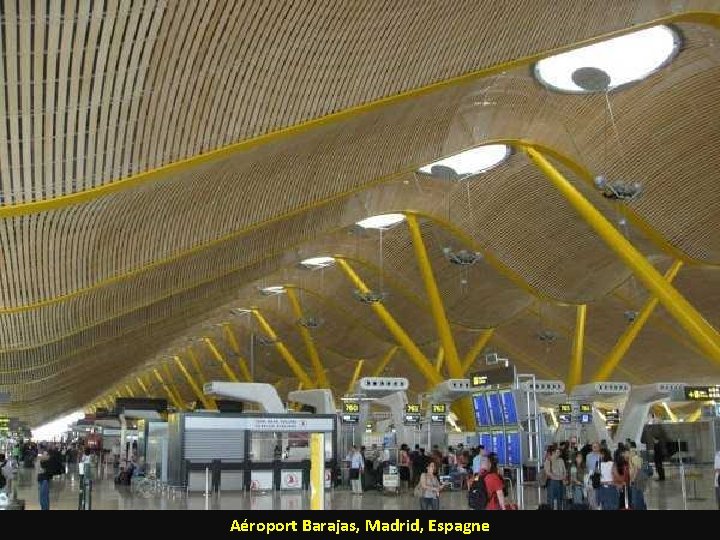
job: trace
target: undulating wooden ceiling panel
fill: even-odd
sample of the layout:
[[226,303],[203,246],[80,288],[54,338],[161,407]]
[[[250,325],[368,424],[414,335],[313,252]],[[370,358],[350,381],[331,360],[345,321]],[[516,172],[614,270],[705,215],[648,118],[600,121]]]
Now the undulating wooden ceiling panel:
[[[342,392],[359,357],[373,368],[394,341],[336,267],[309,274],[296,266],[305,256],[345,255],[370,286],[387,290],[386,306],[432,360],[439,344],[406,227],[385,231],[381,251],[377,231],[348,231],[353,222],[378,212],[416,211],[461,354],[472,345],[479,329],[500,326],[490,344],[540,376],[566,377],[575,308],[550,305],[590,302],[585,374],[589,377],[624,328],[623,311],[644,301],[643,288],[628,285],[629,272],[519,152],[490,172],[454,185],[414,173],[419,166],[494,139],[529,139],[557,150],[595,174],[641,181],[644,194],[627,206],[670,243],[675,254],[706,264],[720,263],[720,192],[717,188],[720,33],[697,22],[678,22],[684,44],[673,62],[647,79],[606,97],[557,94],[534,81],[529,66],[512,65],[379,105],[371,102],[672,14],[678,4],[665,0],[603,4],[549,1],[514,4],[512,9],[495,2],[332,2],[309,7],[302,3],[163,0],[16,2],[2,1],[0,93],[0,386],[13,400],[0,409],[38,421],[87,403],[128,375],[185,350],[188,338],[212,334],[223,355],[237,355],[214,324],[230,321],[245,348],[249,330],[242,317],[229,316],[229,308],[258,304],[306,370],[312,369],[287,299],[259,297],[256,287],[278,281],[300,286],[303,309],[325,320],[313,333],[333,384]],[[713,370],[662,310],[658,311],[617,374],[634,383],[677,375],[696,380]],[[715,326],[719,325],[717,270],[685,268],[676,284]],[[292,374],[273,347],[265,347],[255,377],[293,389]],[[620,211],[590,187],[588,178],[557,164],[610,219],[619,220]],[[637,228],[626,228],[631,240],[664,271],[671,261]],[[547,315],[562,329],[550,355],[536,333]],[[463,268],[449,263],[444,248],[482,253],[476,264]],[[690,0],[683,10],[717,10],[716,1]],[[185,399],[194,399],[189,386],[176,371],[172,378]],[[209,377],[223,374],[216,361],[204,351]],[[389,369],[416,370],[403,353]],[[177,164],[205,152],[207,161]],[[152,171],[175,162],[162,175]],[[414,388],[425,385],[413,374]]]

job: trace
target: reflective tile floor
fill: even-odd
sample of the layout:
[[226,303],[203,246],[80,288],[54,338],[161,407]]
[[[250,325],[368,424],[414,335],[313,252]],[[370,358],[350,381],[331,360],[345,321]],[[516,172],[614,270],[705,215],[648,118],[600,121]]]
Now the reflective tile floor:
[[[120,510],[129,509],[141,510],[222,509],[226,510],[249,509],[279,509],[284,510],[309,508],[309,493],[288,491],[271,493],[226,493],[206,499],[202,494],[180,495],[150,493],[144,496],[130,491],[129,487],[113,485],[111,471],[107,475],[101,473],[94,485],[92,496],[92,509]],[[697,474],[686,479],[686,497],[684,497],[678,469],[669,469],[666,482],[652,481],[646,494],[648,506],[650,510],[667,509],[714,510],[718,508],[712,483],[713,475],[710,467],[692,469]],[[339,488],[327,492],[325,509],[380,509],[389,510],[414,509],[418,507],[418,501],[409,493],[397,495],[368,492],[361,496],[352,494],[348,489]],[[78,478],[72,474],[54,478],[51,484],[51,509],[76,510],[78,506],[79,488]],[[23,468],[15,481],[18,497],[26,500],[26,510],[39,510],[36,471]],[[441,495],[441,509],[467,509],[467,492],[448,492]],[[537,488],[526,487],[525,492],[525,506],[528,510],[537,508]]]

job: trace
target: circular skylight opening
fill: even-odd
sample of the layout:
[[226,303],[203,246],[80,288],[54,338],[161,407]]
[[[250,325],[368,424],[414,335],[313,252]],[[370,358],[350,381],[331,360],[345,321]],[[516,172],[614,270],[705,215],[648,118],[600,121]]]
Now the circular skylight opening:
[[404,221],[405,220],[405,216],[401,214],[383,214],[369,217],[356,223],[359,227],[366,229],[387,229]]
[[265,295],[272,295],[281,294],[285,292],[285,287],[283,286],[269,286],[261,289],[260,292]]
[[301,261],[301,265],[309,269],[325,268],[331,266],[335,263],[335,259],[333,257],[323,256],[304,259],[306,260]]
[[422,173],[443,177],[451,176],[456,179],[478,174],[486,171],[496,166],[505,160],[510,155],[510,147],[503,144],[490,144],[470,149],[422,167],[418,171]]
[[535,64],[535,76],[543,84],[555,90],[570,93],[589,93],[610,91],[643,79],[665,66],[674,58],[680,47],[681,40],[679,34],[671,27],[660,25],[614,38],[543,59]]

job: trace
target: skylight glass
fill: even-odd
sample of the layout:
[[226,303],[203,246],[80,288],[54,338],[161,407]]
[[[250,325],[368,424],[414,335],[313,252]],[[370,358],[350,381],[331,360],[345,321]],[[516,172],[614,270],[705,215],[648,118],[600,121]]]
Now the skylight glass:
[[680,46],[680,37],[675,30],[667,26],[660,25],[621,36],[544,59],[538,62],[535,67],[535,74],[538,80],[547,86],[560,91],[574,93],[604,92],[643,79],[667,64],[676,54]]
[[510,151],[508,146],[503,144],[492,144],[470,149],[460,153],[432,163],[420,168],[419,172],[429,174],[433,174],[433,167],[445,167],[451,169],[460,177],[478,174],[488,170],[496,166],[507,158]]
[[323,256],[304,259],[306,260],[301,261],[301,265],[307,268],[313,269],[320,268],[324,268],[332,265],[335,263],[335,259],[333,257]]
[[269,286],[261,289],[261,293],[267,295],[281,294],[285,292],[285,287],[283,286]]
[[387,229],[405,220],[405,216],[401,214],[383,214],[369,217],[356,223],[359,227],[367,229]]

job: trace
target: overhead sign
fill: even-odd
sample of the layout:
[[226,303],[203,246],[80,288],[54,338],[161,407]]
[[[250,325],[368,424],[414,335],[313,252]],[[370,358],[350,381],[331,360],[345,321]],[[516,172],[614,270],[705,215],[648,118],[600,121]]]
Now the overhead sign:
[[558,421],[559,423],[564,425],[571,424],[572,422],[572,414],[568,413],[560,413],[558,416]]
[[431,404],[431,423],[444,423],[446,419],[447,404],[443,403]]
[[582,424],[591,424],[593,420],[592,415],[591,413],[580,413],[579,418],[579,422]]
[[558,405],[558,412],[562,414],[571,414],[572,412],[572,404],[568,403],[563,403]]
[[405,424],[419,424],[421,420],[421,412],[420,405],[414,403],[412,404],[406,404],[405,410],[404,421]]
[[499,385],[512,384],[515,382],[515,370],[513,366],[506,367],[501,367],[472,373],[470,377],[472,387],[483,387]]
[[223,429],[241,429],[262,432],[329,432],[334,430],[334,418],[312,417],[239,417],[195,416],[185,416],[185,428],[225,430]]
[[579,407],[580,413],[592,413],[592,404],[580,404],[580,409]]
[[715,401],[720,400],[720,385],[713,386],[687,386],[684,388],[685,398],[691,401]]
[[359,423],[360,403],[356,401],[343,401],[342,420],[345,423]]
[[618,409],[612,409],[614,410],[607,411],[605,417],[606,415],[606,421],[607,425],[618,425],[620,421],[620,413]]

